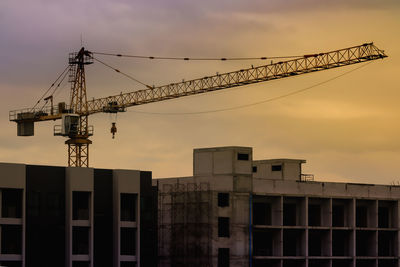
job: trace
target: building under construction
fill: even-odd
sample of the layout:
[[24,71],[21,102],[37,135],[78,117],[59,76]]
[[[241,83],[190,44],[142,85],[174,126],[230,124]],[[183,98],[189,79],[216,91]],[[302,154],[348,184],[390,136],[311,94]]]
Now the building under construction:
[[153,179],[153,186],[158,186],[159,266],[260,266],[283,267],[390,267],[399,266],[399,211],[400,187],[396,186],[344,183],[315,182],[312,175],[303,175],[301,166],[306,160],[286,159],[264,160],[253,160],[251,147],[221,147],[217,148],[194,149],[193,177]]

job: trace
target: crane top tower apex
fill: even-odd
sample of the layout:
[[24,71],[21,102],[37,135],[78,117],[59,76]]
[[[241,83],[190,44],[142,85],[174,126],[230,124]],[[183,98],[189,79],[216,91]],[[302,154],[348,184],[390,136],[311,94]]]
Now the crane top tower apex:
[[72,65],[86,65],[93,64],[93,56],[91,52],[82,47],[79,51],[80,52],[74,52],[69,54],[69,64]]

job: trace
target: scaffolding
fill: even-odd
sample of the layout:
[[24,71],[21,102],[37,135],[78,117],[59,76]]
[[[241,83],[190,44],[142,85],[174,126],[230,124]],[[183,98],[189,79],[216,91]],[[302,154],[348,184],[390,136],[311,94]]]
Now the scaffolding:
[[212,209],[211,204],[212,200],[212,196],[209,183],[188,183],[182,184],[177,183],[173,184],[163,184],[159,191],[159,221],[160,237],[159,242],[160,262],[160,266],[211,266],[212,259],[211,254],[211,236],[212,232],[211,219],[211,213]]

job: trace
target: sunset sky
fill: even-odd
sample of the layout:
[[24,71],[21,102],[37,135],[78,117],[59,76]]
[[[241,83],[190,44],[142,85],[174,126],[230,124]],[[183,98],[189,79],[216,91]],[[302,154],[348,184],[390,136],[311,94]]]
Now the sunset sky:
[[[64,137],[53,137],[53,127],[61,121],[35,123],[35,137],[16,137],[16,124],[8,120],[8,111],[32,106],[67,65],[68,53],[79,50],[82,42],[87,49],[92,51],[140,55],[188,57],[246,57],[300,55],[323,52],[373,42],[390,57],[376,61],[344,76],[299,94],[275,101],[230,111],[191,115],[148,114],[153,113],[188,113],[228,108],[253,103],[312,86],[348,72],[360,66],[356,65],[206,94],[167,101],[131,108],[116,118],[118,132],[115,139],[111,138],[110,127],[115,118],[107,114],[99,114],[89,117],[95,131],[90,149],[90,166],[98,168],[118,168],[148,170],[153,171],[153,177],[192,176],[193,148],[221,146],[252,146],[254,159],[287,158],[307,159],[303,172],[314,174],[316,180],[387,184],[400,182],[400,0],[251,0],[206,0],[200,1],[178,0],[74,0],[64,1],[42,0],[0,0],[0,87],[2,92],[0,101],[0,162],[6,162],[63,166],[67,165],[67,149]],[[264,61],[185,62],[179,61],[156,61],[97,56],[101,59],[147,84],[156,86],[240,69],[255,65],[263,65]],[[96,63],[87,67],[87,90],[90,99],[142,89],[142,86]],[[70,84],[65,84],[54,102],[68,101]]]

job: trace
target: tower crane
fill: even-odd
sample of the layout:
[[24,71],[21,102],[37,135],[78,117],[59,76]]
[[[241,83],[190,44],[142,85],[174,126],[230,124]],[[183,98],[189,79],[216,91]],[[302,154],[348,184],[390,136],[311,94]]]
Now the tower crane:
[[[88,138],[93,135],[93,127],[88,124],[88,117],[93,114],[102,112],[107,113],[113,113],[124,112],[129,107],[214,91],[288,77],[324,70],[340,67],[387,57],[383,50],[378,49],[372,42],[360,45],[323,53],[305,55],[297,58],[270,64],[233,71],[196,79],[155,87],[148,86],[144,89],[112,96],[90,100],[87,100],[85,74],[85,66],[94,63],[93,53],[82,47],[79,52],[69,54],[69,69],[71,78],[71,94],[69,106],[62,102],[53,107],[53,97],[47,97],[46,100],[51,100],[51,107],[39,108],[29,108],[10,111],[9,120],[17,123],[17,136],[34,136],[34,122],[61,120],[63,124],[54,126],[54,135],[67,137],[68,153],[68,166],[77,167],[89,167],[89,146],[93,142]],[[114,137],[116,128],[114,123],[111,131]]]

